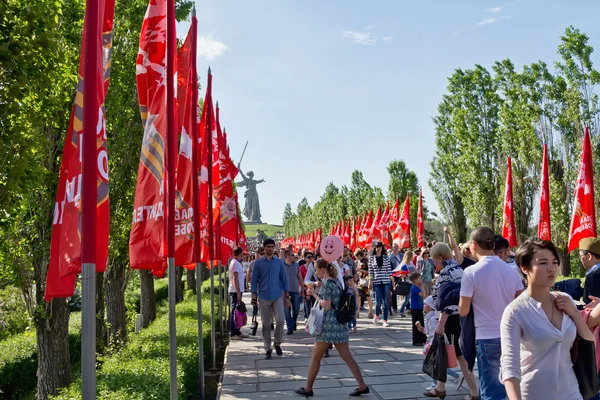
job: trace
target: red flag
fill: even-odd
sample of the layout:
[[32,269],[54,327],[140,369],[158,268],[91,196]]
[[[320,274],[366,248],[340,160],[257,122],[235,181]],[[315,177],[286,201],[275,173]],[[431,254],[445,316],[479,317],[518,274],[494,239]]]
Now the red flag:
[[425,245],[425,231],[423,215],[422,202],[422,188],[420,189],[419,200],[417,218],[417,245],[419,248]]
[[344,246],[350,246],[351,239],[350,234],[350,220],[348,220],[346,224],[343,236],[343,242]]
[[365,247],[372,243],[371,236],[371,231],[373,224],[373,212],[374,211],[370,210],[365,222],[362,235],[363,245],[363,247]]
[[582,153],[577,184],[575,190],[575,196],[570,230],[568,250],[571,251],[579,247],[579,240],[590,237],[596,237],[596,227],[594,203],[593,169],[591,143],[589,129],[586,127],[583,143]]
[[401,249],[410,248],[410,207],[409,194],[407,194],[403,209],[402,215],[398,221],[396,228],[393,232],[393,243],[397,244]]
[[374,219],[370,230],[371,240],[372,241],[381,241],[381,233],[380,224],[382,215],[381,212],[381,206],[379,206],[376,215]]
[[322,238],[322,230],[320,227],[317,231],[315,239],[315,248],[314,250],[318,249],[320,246],[320,245]]
[[350,232],[350,249],[353,250],[356,248],[356,227],[357,223],[356,218],[352,218],[352,226]]
[[394,232],[396,229],[399,222],[400,217],[399,206],[399,202],[398,197],[395,202],[395,204],[391,211],[390,216],[390,231]]
[[166,265],[166,203],[167,199],[165,195],[166,179],[165,154],[167,150],[166,69],[167,47],[167,4],[166,0],[157,0],[149,3],[141,30],[139,49],[136,64],[138,99],[144,130],[135,197],[133,219],[129,243],[131,268],[146,269],[163,269]]
[[214,175],[213,166],[213,140],[217,135],[215,117],[212,99],[212,75],[209,68],[207,86],[201,118],[200,125],[200,143],[201,151],[198,153],[200,169],[200,179],[201,177],[199,202],[201,229],[200,237],[203,237],[202,254],[201,261],[206,263],[210,260],[214,260],[215,253],[214,238],[214,224],[207,221],[213,221],[213,179]]
[[390,234],[389,223],[390,217],[390,213],[389,200],[386,204],[386,207],[381,219],[380,223],[381,235],[385,246],[388,247],[390,246],[390,242],[389,238]]
[[508,165],[506,182],[503,217],[503,227],[502,236],[508,240],[510,247],[518,246],[514,217],[512,182],[512,165],[511,158],[508,156]]
[[551,240],[550,204],[549,178],[547,152],[547,146],[545,143],[543,153],[542,176],[540,191],[540,201],[539,208],[540,210],[538,228],[538,237],[544,240]]
[[193,185],[193,176],[195,172],[192,164],[194,155],[198,147],[192,139],[192,133],[193,125],[197,123],[196,118],[197,105],[193,104],[193,93],[196,88],[197,77],[192,74],[192,65],[193,59],[191,55],[196,39],[193,34],[194,26],[197,22],[194,18],[183,46],[179,50],[177,56],[177,86],[178,122],[180,141],[177,169],[176,206],[175,223],[175,265],[184,266],[191,269],[195,269],[194,244],[195,235],[194,228]]
[[[86,57],[85,38],[88,33],[84,26],[83,38],[81,48],[77,90],[64,147],[53,219],[50,256],[44,297],[46,301],[56,298],[70,297],[74,293],[76,274],[80,273],[82,260],[81,228],[82,162],[81,144],[84,133],[82,119],[84,112],[83,94],[84,88],[84,61],[92,57]],[[112,46],[114,10],[114,0],[99,1],[98,19],[101,31],[89,33],[96,36],[101,54],[97,54],[97,83],[96,104],[88,105],[97,110],[98,120],[97,128],[94,134],[96,138],[97,175],[96,196],[96,271],[101,272],[105,270],[108,251],[109,219],[108,186],[108,158],[106,148],[106,140],[104,102],[108,90],[110,73],[110,59],[112,52]],[[91,136],[86,132],[86,138]]]

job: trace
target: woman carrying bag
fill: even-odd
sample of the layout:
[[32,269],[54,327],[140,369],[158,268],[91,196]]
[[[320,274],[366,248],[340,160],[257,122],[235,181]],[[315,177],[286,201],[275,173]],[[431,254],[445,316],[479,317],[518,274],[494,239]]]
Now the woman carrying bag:
[[379,321],[379,316],[381,313],[381,308],[383,308],[383,327],[390,327],[387,321],[389,308],[388,307],[388,296],[391,291],[391,263],[384,246],[382,242],[375,242],[374,251],[369,258],[369,266],[370,288],[371,292],[375,291],[376,299],[376,314],[372,322],[375,324]]
[[[592,343],[592,348],[585,353],[593,352],[593,335],[569,294],[549,291],[554,284],[559,271],[559,253],[552,242],[534,238],[522,244],[516,252],[516,263],[527,278],[528,284],[527,290],[508,305],[503,314],[501,322],[501,344],[502,348],[500,380],[505,386],[509,400],[533,399],[556,400],[579,400],[584,398],[580,390],[582,382],[578,382],[571,355],[575,342],[581,350],[580,344]],[[596,366],[593,362],[592,373]]]
[[316,341],[313,349],[311,361],[308,370],[308,378],[305,386],[294,392],[304,396],[313,396],[313,385],[319,371],[321,361],[331,342],[335,346],[340,356],[347,364],[358,384],[358,388],[348,395],[355,397],[370,393],[369,387],[365,383],[358,365],[352,356],[349,346],[349,337],[347,327],[337,320],[336,314],[342,293],[342,289],[337,279],[338,272],[335,266],[320,258],[315,265],[315,272],[323,283],[318,297],[313,288],[309,290],[309,294],[317,299],[319,305],[323,311],[323,322],[320,332],[316,337]]

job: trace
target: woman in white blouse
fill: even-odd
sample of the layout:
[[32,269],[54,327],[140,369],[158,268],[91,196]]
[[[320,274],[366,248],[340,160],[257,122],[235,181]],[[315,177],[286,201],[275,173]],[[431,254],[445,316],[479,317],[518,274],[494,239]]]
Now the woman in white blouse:
[[582,399],[571,361],[570,350],[578,333],[585,340],[593,341],[593,336],[570,296],[559,292],[551,293],[550,288],[554,285],[559,267],[559,257],[558,252],[552,242],[534,238],[521,245],[516,254],[516,262],[528,280],[528,289],[506,307],[501,322],[501,343],[502,349],[500,378],[505,386],[510,400],[533,399],[556,400],[577,400]]

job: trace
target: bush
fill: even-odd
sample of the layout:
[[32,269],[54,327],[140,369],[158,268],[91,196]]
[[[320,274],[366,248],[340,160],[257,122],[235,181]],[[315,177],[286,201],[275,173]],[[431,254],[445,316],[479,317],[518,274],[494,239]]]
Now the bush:
[[10,286],[0,290],[0,341],[16,334],[24,332],[31,325],[31,319],[29,316],[26,304],[19,289],[12,286]]
[[[37,357],[37,352],[36,335],[34,329],[23,333],[19,334],[0,342],[0,389],[8,398],[23,395],[28,392],[35,389],[36,385]],[[69,343],[71,362],[73,365],[79,363],[81,356],[81,313],[71,313],[69,321]]]
[[[169,337],[168,314],[164,314],[155,320],[149,327],[138,334],[132,335],[128,344],[118,353],[103,358],[102,368],[97,372],[97,381],[98,399],[162,399],[169,398]],[[177,366],[179,398],[188,398],[199,392],[196,302],[196,297],[188,292],[183,302],[177,305]],[[78,380],[53,398],[63,400],[81,398],[81,380]],[[210,322],[204,318],[203,323],[203,338],[205,362],[210,359]],[[203,296],[203,314],[210,315],[210,302],[208,296]]]

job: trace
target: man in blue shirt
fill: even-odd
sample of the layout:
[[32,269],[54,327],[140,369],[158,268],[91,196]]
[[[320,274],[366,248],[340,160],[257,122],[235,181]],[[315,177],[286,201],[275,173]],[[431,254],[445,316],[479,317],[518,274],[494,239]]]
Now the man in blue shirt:
[[[288,279],[286,269],[282,260],[274,256],[275,248],[275,241],[269,238],[264,241],[263,245],[265,252],[265,256],[257,260],[253,267],[251,285],[252,301],[252,305],[257,305],[257,297],[259,297],[260,312],[261,316],[263,341],[266,353],[266,359],[270,359],[272,351],[271,346],[271,315],[274,314],[276,322],[274,344],[277,356],[282,356],[281,344],[283,336],[284,322],[284,301],[286,307],[290,308],[290,297],[288,285]],[[285,302],[283,297],[285,294]]]

